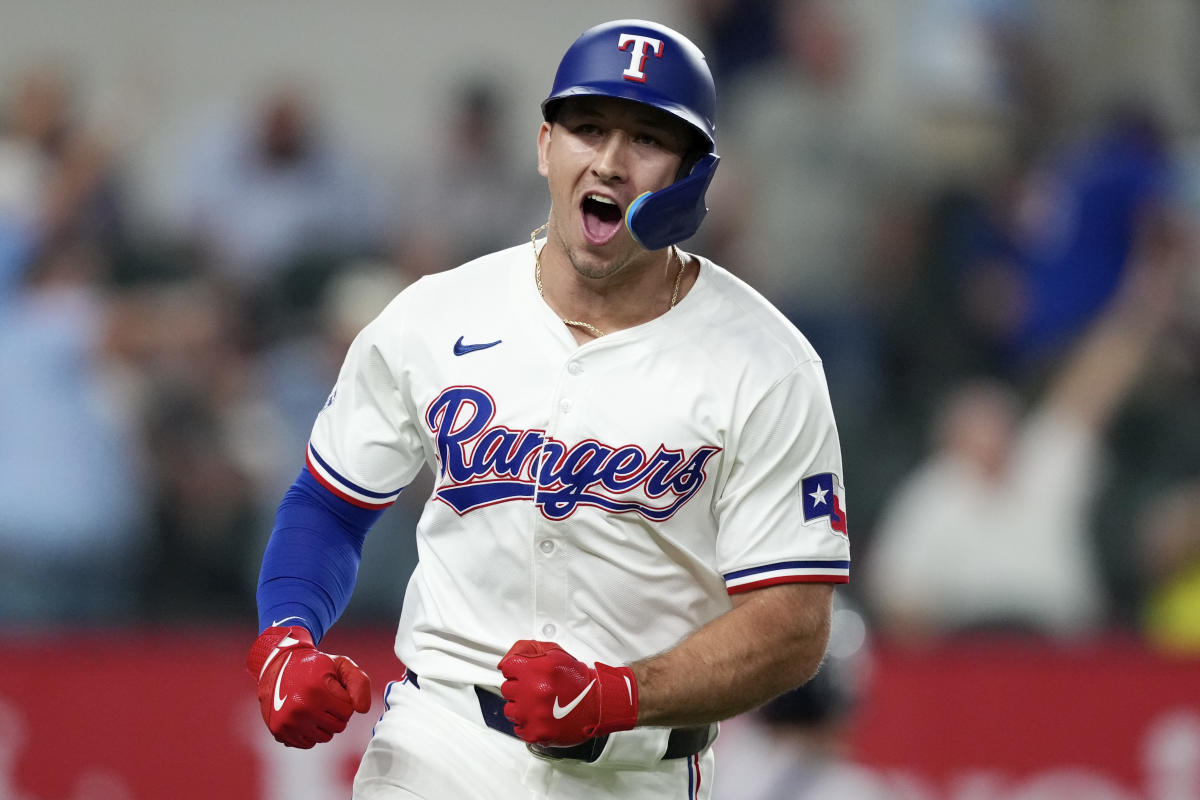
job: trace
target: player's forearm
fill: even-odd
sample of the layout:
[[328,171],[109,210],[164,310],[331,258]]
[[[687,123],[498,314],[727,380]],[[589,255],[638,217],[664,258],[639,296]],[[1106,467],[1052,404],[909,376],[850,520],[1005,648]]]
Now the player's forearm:
[[1049,405],[1066,413],[1078,423],[1090,429],[1101,429],[1114,414],[1125,397],[1134,386],[1151,352],[1154,339],[1149,329],[1143,329],[1137,321],[1114,317],[1101,320],[1086,336],[1052,388],[1049,397]]
[[1106,425],[1137,381],[1154,351],[1155,345],[1168,326],[1177,303],[1178,289],[1187,261],[1187,250],[1181,246],[1178,232],[1170,220],[1152,216],[1141,236],[1146,240],[1127,267],[1122,282],[1112,300],[1081,338],[1051,389],[1049,404],[1071,414],[1081,424],[1097,429]]
[[273,530],[262,559],[257,595],[260,631],[286,621],[308,628],[317,643],[348,604],[355,582],[365,536],[381,512],[359,509],[331,495],[304,469],[279,505]]
[[668,652],[632,665],[638,684],[638,724],[676,726],[702,724],[728,718],[744,712],[810,679],[818,668],[828,642],[833,588],[828,584],[787,584],[761,589],[736,597],[734,608],[696,632]]

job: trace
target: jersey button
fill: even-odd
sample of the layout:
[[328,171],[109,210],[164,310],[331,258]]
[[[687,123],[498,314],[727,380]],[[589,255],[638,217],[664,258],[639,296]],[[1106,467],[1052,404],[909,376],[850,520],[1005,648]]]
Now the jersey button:
[[582,366],[576,361],[572,361],[567,365],[568,372],[572,375],[579,375],[583,370]]
[[547,623],[542,627],[541,631],[544,637],[548,639],[553,637],[556,633],[557,630],[554,624]]
[[555,548],[554,542],[550,540],[542,540],[539,545],[541,552],[545,554],[549,554],[553,552]]
[[572,402],[569,398],[565,398],[560,401],[559,408],[564,413],[569,413],[572,407]]

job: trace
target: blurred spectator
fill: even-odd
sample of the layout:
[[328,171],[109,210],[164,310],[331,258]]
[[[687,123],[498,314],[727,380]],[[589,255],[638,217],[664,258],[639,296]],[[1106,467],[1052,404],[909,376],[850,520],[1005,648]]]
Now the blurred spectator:
[[0,119],[0,291],[17,282],[43,249],[53,248],[58,241],[85,242],[110,256],[125,246],[125,216],[120,194],[116,166],[107,143],[84,125],[69,83],[61,68],[46,66],[28,70],[18,78]]
[[[1129,521],[1137,535],[1127,551],[1132,589],[1128,603],[1135,609],[1132,622],[1154,646],[1170,652],[1200,654],[1200,476],[1200,366],[1200,258],[1193,261],[1188,281],[1180,287],[1179,305],[1183,311],[1172,346],[1161,355],[1173,368],[1157,386],[1153,402],[1147,402],[1130,424],[1126,470],[1128,483],[1140,485],[1144,501]],[[1179,198],[1194,238],[1200,238],[1200,138],[1194,133],[1180,145],[1177,156],[1180,169]],[[1157,435],[1147,437],[1145,428],[1154,424]]]
[[[874,314],[874,272],[886,270],[894,253],[884,246],[888,207],[901,189],[899,158],[893,141],[865,116],[853,88],[860,55],[846,9],[825,0],[791,0],[777,5],[779,52],[774,59],[743,70],[738,81],[723,93],[721,152],[740,187],[741,197],[721,197],[722,207],[713,216],[734,212],[741,224],[731,261],[742,264],[744,276],[789,316],[822,355],[834,402],[852,432],[878,397],[878,332]],[[718,174],[728,188],[729,176]]]
[[200,253],[211,274],[227,282],[238,295],[253,298],[258,307],[245,313],[269,328],[273,304],[285,306],[278,313],[310,307],[335,264],[346,257],[374,249],[379,244],[381,215],[379,191],[362,165],[336,141],[324,127],[306,87],[288,86],[265,93],[249,115],[208,135],[192,152],[182,186],[184,239]]
[[1040,143],[1056,136],[1065,96],[1048,52],[1055,46],[1054,9],[1026,0],[907,0],[895,35],[903,47],[899,65],[903,98],[915,116],[922,171],[937,179],[985,176],[999,148],[1009,147],[1005,139],[1015,132],[1024,149],[1040,148]]
[[20,289],[0,301],[0,371],[9,378],[0,399],[0,569],[0,624],[127,621],[137,609],[139,575],[147,512],[147,490],[136,444],[134,420],[108,347],[112,320],[107,300],[98,288],[104,267],[100,255],[84,245],[60,245],[41,254]]
[[117,339],[123,356],[137,382],[130,402],[137,406],[140,424],[139,438],[150,479],[147,491],[153,535],[145,546],[145,570],[142,589],[148,619],[220,619],[240,615],[253,608],[253,576],[248,566],[262,511],[256,504],[259,461],[270,434],[249,380],[245,356],[236,343],[235,307],[215,288],[198,280],[147,285],[125,292],[118,305]]
[[716,84],[720,86],[730,85],[745,72],[776,58],[779,48],[777,35],[779,0],[686,0],[684,4],[688,14],[697,24],[700,32],[696,39],[705,53]]
[[1048,96],[1061,103],[1064,97],[1045,91],[1055,80],[1040,45],[1046,22],[1028,3],[1009,0],[917,0],[896,37],[904,44],[900,67],[902,93],[912,119],[911,141],[905,141],[916,174],[906,198],[908,257],[891,259],[888,268],[876,272],[881,300],[888,423],[905,440],[913,438],[916,425],[950,387],[968,375],[1001,373],[996,341],[999,331],[1013,327],[1021,306],[1012,246],[1006,237],[1025,155],[1045,148],[1059,133],[1050,123],[1058,109]]
[[395,259],[412,279],[470,260],[483,252],[522,242],[529,232],[545,221],[548,211],[544,182],[531,167],[535,153],[530,145],[534,131],[527,131],[516,139],[523,149],[514,153],[506,127],[508,102],[503,87],[489,76],[477,76],[455,85],[449,93],[449,106],[442,121],[436,125],[436,151],[409,162],[398,182]]
[[1200,480],[1193,478],[1170,486],[1158,493],[1144,508],[1137,525],[1138,548],[1146,598],[1141,628],[1152,645],[1168,651],[1193,654],[1200,653]]
[[[1200,254],[1200,125],[1186,135],[1177,137],[1179,141],[1174,151],[1172,178],[1177,177],[1174,198],[1191,236],[1194,251]],[[1174,354],[1181,372],[1188,375],[1193,386],[1200,384],[1200,256],[1198,256],[1180,289],[1182,314],[1178,322],[1176,339],[1179,346]],[[1200,69],[1196,75],[1200,79]]]
[[[1115,111],[1096,135],[1082,137],[1031,161],[1016,184],[995,251],[980,253],[982,264],[1008,269],[1014,300],[1009,317],[984,323],[1002,357],[1019,368],[1055,355],[1087,325],[1113,296],[1137,239],[1145,230],[1161,224],[1169,205],[1170,165],[1165,135],[1153,113],[1132,103]],[[976,319],[985,320],[997,274],[984,274],[972,298]]]
[[1121,291],[1056,372],[1042,400],[1022,419],[1017,391],[995,381],[973,382],[952,393],[935,422],[936,450],[896,491],[875,533],[864,577],[873,612],[885,631],[902,639],[980,629],[1014,629],[1057,636],[1088,633],[1105,621],[1105,597],[1091,538],[1090,513],[1102,475],[1099,468],[1106,428],[1139,379],[1169,319],[1187,254],[1176,237],[1149,237],[1135,255]]
[[[933,0],[921,4],[932,19],[941,19],[914,40],[927,46],[913,55],[918,64],[912,75],[919,126],[921,192],[912,194],[914,255],[885,279],[883,374],[887,401],[882,434],[888,444],[882,457],[902,468],[867,487],[885,486],[915,467],[901,458],[922,448],[923,425],[947,394],[972,376],[985,375],[1016,384],[1022,392],[1056,363],[1113,296],[1136,241],[1154,237],[1175,212],[1167,192],[1171,174],[1166,137],[1152,114],[1132,104],[1106,117],[1066,120],[1080,103],[1063,79],[1055,12],[1042,5],[1007,1]],[[871,519],[870,534],[858,540],[865,548],[877,527]]]
[[878,800],[900,796],[889,789],[882,777],[854,763],[846,748],[849,726],[869,690],[869,648],[866,625],[859,611],[840,594],[836,595],[829,647],[817,675],[805,685],[775,698],[757,710],[723,723],[716,747],[722,765],[715,775],[713,800]]
[[407,283],[399,269],[383,261],[353,261],[340,266],[322,290],[314,314],[314,324],[310,329],[299,331],[256,354],[254,372],[262,377],[262,389],[279,415],[287,442],[286,452],[276,452],[274,460],[283,464],[278,486],[268,489],[274,503],[291,484],[299,467],[296,456],[302,456],[315,417],[327,399],[347,350],[355,335],[390,302]]

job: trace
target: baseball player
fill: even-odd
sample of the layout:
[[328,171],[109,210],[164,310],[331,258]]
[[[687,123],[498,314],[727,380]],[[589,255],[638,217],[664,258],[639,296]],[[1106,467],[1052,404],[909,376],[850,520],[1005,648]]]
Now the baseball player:
[[706,211],[704,195],[716,167],[713,82],[701,51],[679,33],[655,23],[622,19],[588,29],[566,50],[543,108],[537,159],[552,201],[545,235],[413,283],[358,335],[312,432],[304,468],[282,502],[263,560],[258,595],[261,633],[247,659],[268,728],[284,744],[308,748],[343,729],[352,713],[370,707],[370,681],[351,659],[316,649],[348,602],[366,531],[425,464],[436,480],[416,528],[419,562],[408,585],[395,646],[401,664],[353,784],[355,798],[604,798],[709,798],[717,724],[809,679],[827,646],[833,584],[848,580],[849,556],[839,443],[820,361],[804,338],[763,298],[723,268],[676,245],[696,232]]

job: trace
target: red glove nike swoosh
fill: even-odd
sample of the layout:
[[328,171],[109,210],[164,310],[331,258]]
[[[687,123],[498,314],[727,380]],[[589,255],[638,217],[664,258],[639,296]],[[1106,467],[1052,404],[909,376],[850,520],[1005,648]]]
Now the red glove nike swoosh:
[[527,742],[553,746],[570,746],[611,732],[633,728],[637,721],[637,684],[631,669],[597,663],[590,667],[570,655],[555,643],[530,640],[522,640],[515,643],[498,665],[506,679],[500,689],[506,700],[504,714],[514,725],[514,733]]
[[348,657],[327,654],[316,649],[308,631],[300,626],[287,628],[271,627],[262,633],[251,649],[247,662],[248,669],[258,684],[257,692],[264,720],[275,738],[286,745],[305,749],[329,740],[344,729],[353,713],[369,711],[371,704],[370,678]]

